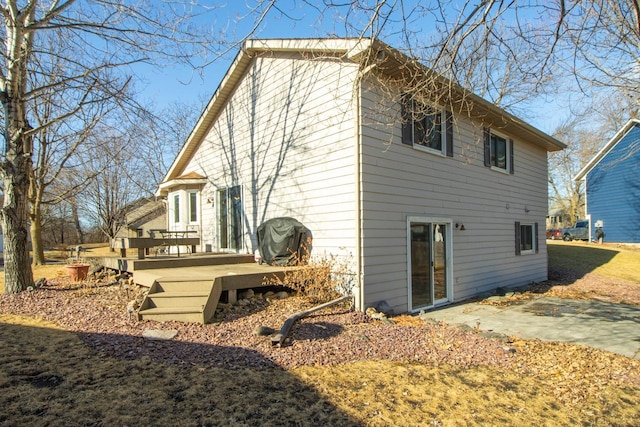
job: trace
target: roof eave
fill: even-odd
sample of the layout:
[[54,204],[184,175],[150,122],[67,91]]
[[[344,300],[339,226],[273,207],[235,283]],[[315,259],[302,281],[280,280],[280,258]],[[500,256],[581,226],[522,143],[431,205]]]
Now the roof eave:
[[460,113],[466,113],[471,119],[479,119],[489,126],[506,128],[517,137],[522,137],[544,147],[548,151],[559,151],[567,147],[567,145],[515,116],[507,112],[481,97],[476,95],[430,69],[415,59],[410,58],[398,50],[383,43],[376,39],[370,46],[376,53],[376,58],[380,58],[379,52],[383,51],[386,55],[385,60],[390,62],[393,66],[387,67],[387,71],[395,69],[410,68],[434,79],[446,92],[442,99]]
[[207,181],[206,177],[201,179],[173,179],[160,183],[158,189],[155,193],[156,197],[166,197],[170,190],[175,187],[182,186],[191,186],[196,187],[206,185]]

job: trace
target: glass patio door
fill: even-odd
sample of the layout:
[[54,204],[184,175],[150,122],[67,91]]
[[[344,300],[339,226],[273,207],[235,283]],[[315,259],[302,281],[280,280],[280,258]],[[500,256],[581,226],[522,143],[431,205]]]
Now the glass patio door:
[[415,310],[448,302],[450,298],[448,271],[448,237],[450,225],[446,223],[432,222],[415,222],[411,221],[409,226],[410,276],[410,309]]
[[219,245],[221,250],[237,252],[242,249],[242,201],[241,186],[236,186],[218,190]]

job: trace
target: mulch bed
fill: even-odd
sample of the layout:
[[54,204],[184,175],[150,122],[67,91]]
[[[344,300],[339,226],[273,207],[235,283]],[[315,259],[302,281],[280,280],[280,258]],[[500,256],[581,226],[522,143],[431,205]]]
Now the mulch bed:
[[[86,344],[92,347],[97,354],[121,358],[136,358],[144,356],[169,364],[206,365],[230,368],[249,367],[276,367],[291,368],[304,365],[335,365],[361,360],[385,360],[401,362],[434,363],[446,363],[465,366],[476,365],[509,365],[515,358],[504,339],[488,338],[479,333],[443,324],[428,324],[421,321],[404,321],[402,325],[373,320],[363,313],[350,311],[346,306],[330,307],[299,321],[292,329],[290,337],[282,348],[272,345],[270,337],[257,335],[257,329],[263,325],[278,331],[288,316],[311,306],[305,299],[296,297],[266,300],[258,294],[250,299],[247,305],[230,307],[218,316],[216,323],[206,325],[176,322],[137,321],[134,314],[127,310],[128,304],[140,290],[134,285],[120,283],[108,284],[94,283],[80,286],[58,279],[49,281],[44,287],[14,295],[0,295],[0,309],[2,313],[37,317],[55,323],[68,330],[77,332]],[[146,329],[177,330],[177,336],[171,341],[146,340],[142,335]]]

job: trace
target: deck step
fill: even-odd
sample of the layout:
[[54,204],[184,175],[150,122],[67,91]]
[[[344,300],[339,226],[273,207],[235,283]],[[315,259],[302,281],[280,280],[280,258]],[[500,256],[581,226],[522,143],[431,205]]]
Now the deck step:
[[221,280],[207,281],[178,281],[174,280],[165,282],[154,282],[138,310],[138,320],[175,321],[206,323],[210,321],[214,314],[221,294]]
[[154,298],[171,298],[192,297],[207,297],[209,294],[209,292],[204,290],[186,291],[184,291],[160,292],[152,294]]
[[170,321],[176,321],[198,323],[203,323],[202,318],[202,310],[196,310],[192,307],[166,307],[162,308],[154,307],[141,310],[138,313],[139,320]]
[[161,292],[148,295],[149,302],[148,307],[151,308],[185,307],[202,308],[206,303],[210,292],[205,293],[171,292]]
[[196,281],[184,280],[181,281],[177,280],[168,280],[166,281],[156,282],[154,290],[167,292],[184,292],[203,291],[208,293],[211,289],[212,284],[212,280],[194,280]]

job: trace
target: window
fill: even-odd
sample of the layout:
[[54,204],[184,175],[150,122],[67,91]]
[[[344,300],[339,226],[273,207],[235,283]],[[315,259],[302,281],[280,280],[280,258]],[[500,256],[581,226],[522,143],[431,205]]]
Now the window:
[[439,151],[442,151],[442,112],[434,110],[435,109],[424,107],[421,112],[417,113],[417,117],[409,124],[413,126],[413,141],[414,145],[418,145]]
[[452,117],[450,112],[423,105],[405,95],[402,102],[402,143],[408,145],[424,148],[451,157],[453,156],[453,134]]
[[189,221],[192,222],[197,222],[198,220],[197,199],[197,192],[193,191],[188,193],[189,195]]
[[516,255],[521,255],[538,253],[538,223],[524,223],[516,222],[515,225]]
[[484,128],[484,160],[485,166],[512,174],[514,173],[513,148],[513,140],[503,137],[492,132],[489,128]]
[[238,253],[242,248],[242,238],[243,234],[242,219],[243,215],[242,198],[242,186],[234,186],[227,188],[218,190],[219,247],[223,250],[232,250]]
[[506,139],[492,134],[490,137],[491,166],[506,170],[507,168],[507,143]]
[[180,198],[179,194],[175,194],[173,199],[174,201],[173,205],[174,223],[179,223],[180,221]]

